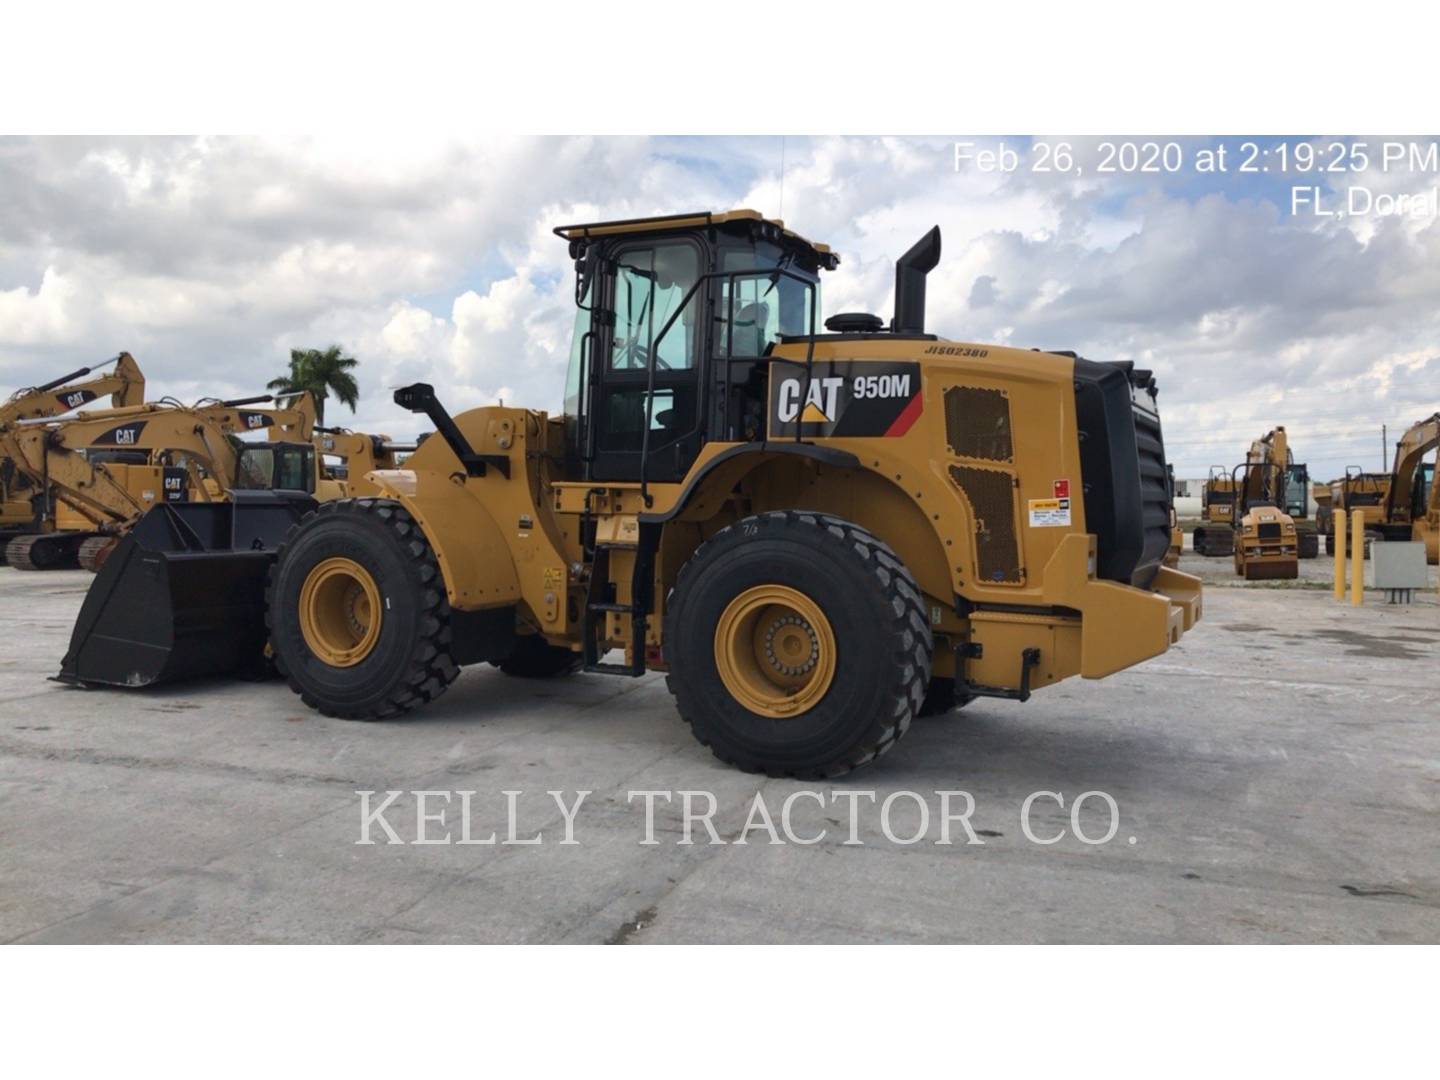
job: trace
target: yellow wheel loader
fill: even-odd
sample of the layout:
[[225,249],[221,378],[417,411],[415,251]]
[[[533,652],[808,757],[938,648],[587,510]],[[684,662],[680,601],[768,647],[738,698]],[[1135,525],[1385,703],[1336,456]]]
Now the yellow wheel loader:
[[314,436],[317,472],[316,495],[321,501],[380,494],[382,489],[370,476],[372,472],[397,468],[401,456],[415,452],[417,445],[394,443],[388,436],[358,433],[336,428],[317,428]]
[[[20,390],[0,405],[0,432],[18,422],[59,416],[108,396],[113,406],[124,407],[139,404],[144,400],[145,380],[137,363],[129,353],[123,352],[108,361],[79,369],[43,385]],[[0,566],[5,564],[4,552],[10,539],[40,529],[45,498],[28,475],[8,456],[0,452]]]
[[[156,504],[226,501],[235,488],[314,490],[314,452],[305,423],[305,411],[265,412],[241,407],[266,398],[189,407],[169,402],[81,412],[70,418],[22,420],[0,430],[0,453],[15,463],[42,496],[35,529],[12,537],[6,545],[6,560],[17,569],[99,568],[116,540]],[[243,443],[234,437],[236,431],[257,431],[273,426],[298,432],[296,442]]]
[[1264,464],[1248,462],[1234,469],[1232,476],[1237,497],[1233,505],[1232,530],[1234,538],[1234,563],[1236,574],[1248,580],[1298,579],[1299,541],[1295,522],[1281,506],[1284,500],[1286,470],[1276,463]]
[[1194,551],[1201,556],[1222,557],[1233,555],[1235,546],[1233,521],[1237,492],[1232,474],[1222,466],[1212,466],[1202,491],[1202,505],[1201,522],[1193,529],[1192,540]]
[[[917,716],[981,696],[1021,700],[1072,675],[1098,679],[1163,653],[1202,615],[1199,579],[1161,566],[1169,538],[1164,451],[1153,376],[1128,364],[943,339],[924,330],[925,280],[941,254],[936,228],[897,261],[894,318],[842,313],[819,325],[819,279],[839,258],[752,210],[565,226],[556,230],[575,261],[577,315],[562,415],[495,405],[451,416],[425,383],[396,391],[397,405],[427,415],[436,429],[400,467],[370,473],[381,494],[316,504],[269,495],[233,507],[232,531],[254,514],[294,521],[278,547],[190,543],[153,510],[120,545],[90,589],[59,677],[75,683],[132,686],[221,671],[270,651],[294,691],[332,717],[382,721],[439,698],[466,664],[488,662],[517,677],[559,677],[578,670],[628,677],[663,670],[681,716],[719,758],[743,769],[800,777],[836,776],[888,752]],[[208,576],[201,619],[193,591]]]

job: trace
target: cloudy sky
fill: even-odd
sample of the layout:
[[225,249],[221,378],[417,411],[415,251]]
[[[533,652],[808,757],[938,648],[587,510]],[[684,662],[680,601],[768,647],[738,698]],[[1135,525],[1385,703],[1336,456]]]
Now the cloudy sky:
[[[1182,477],[1238,461],[1250,439],[1281,422],[1317,478],[1381,461],[1381,424],[1397,430],[1440,408],[1440,227],[1432,216],[1325,218],[1290,213],[1290,187],[1311,177],[1196,173],[1191,163],[1214,140],[1181,140],[1186,163],[1175,175],[1098,175],[1097,139],[1045,138],[1074,144],[1077,170],[1066,175],[954,169],[956,136],[932,139],[788,138],[771,138],[414,139],[391,137],[0,140],[0,393],[129,349],[143,364],[154,396],[242,396],[281,372],[290,347],[341,344],[361,360],[359,413],[332,410],[329,421],[401,437],[415,434],[415,420],[391,406],[387,389],[423,378],[438,385],[452,409],[494,401],[557,408],[573,312],[566,246],[549,232],[559,222],[751,206],[840,251],[843,266],[825,279],[824,309],[889,312],[894,258],[935,222],[944,228],[944,258],[929,280],[929,330],[959,340],[1076,350],[1092,359],[1128,359],[1157,370],[1170,455]],[[1353,183],[1377,192],[1429,192],[1440,176],[1371,163],[1366,171],[1314,178],[1334,201]],[[1030,139],[1006,139],[1029,162]]]

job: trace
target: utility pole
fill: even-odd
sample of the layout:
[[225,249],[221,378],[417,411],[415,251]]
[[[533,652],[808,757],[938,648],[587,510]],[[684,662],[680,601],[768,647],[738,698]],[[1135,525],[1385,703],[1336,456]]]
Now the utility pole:
[[1389,470],[1388,459],[1389,455],[1388,444],[1388,426],[1382,423],[1382,456],[1380,472],[1384,473]]

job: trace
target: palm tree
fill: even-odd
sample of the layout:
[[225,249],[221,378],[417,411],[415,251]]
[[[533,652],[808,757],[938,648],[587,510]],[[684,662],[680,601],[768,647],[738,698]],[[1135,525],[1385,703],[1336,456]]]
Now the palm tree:
[[332,392],[339,402],[349,407],[353,414],[358,403],[358,385],[351,371],[359,362],[346,354],[338,344],[324,349],[291,349],[289,373],[269,381],[267,388],[278,393],[297,393],[309,390],[314,397],[318,423],[323,425],[325,402]]

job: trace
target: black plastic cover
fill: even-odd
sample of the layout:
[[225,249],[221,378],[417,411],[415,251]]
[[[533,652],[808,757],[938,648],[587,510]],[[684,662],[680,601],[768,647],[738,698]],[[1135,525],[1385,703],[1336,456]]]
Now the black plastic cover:
[[1168,478],[1158,413],[1154,409],[1155,384],[1148,371],[1136,372],[1129,363],[1101,363],[1075,358],[1074,381],[1082,474],[1082,489],[1088,530],[1097,537],[1097,576],[1144,588],[1151,586],[1169,546]]

